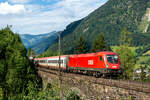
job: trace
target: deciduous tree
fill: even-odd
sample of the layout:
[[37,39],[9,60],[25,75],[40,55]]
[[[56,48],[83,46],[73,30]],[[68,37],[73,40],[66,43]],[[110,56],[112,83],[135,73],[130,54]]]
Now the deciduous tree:
[[126,78],[132,78],[133,74],[133,72],[135,61],[134,54],[130,48],[131,46],[131,42],[132,38],[130,36],[131,33],[126,30],[128,29],[124,28],[123,29],[120,36],[120,46],[118,50],[117,51],[119,55],[121,63],[121,67],[123,72],[123,77]]

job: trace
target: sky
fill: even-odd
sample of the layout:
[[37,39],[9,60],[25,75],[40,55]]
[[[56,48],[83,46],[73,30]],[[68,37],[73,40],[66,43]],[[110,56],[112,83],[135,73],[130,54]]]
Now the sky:
[[0,0],[0,30],[8,25],[12,25],[12,29],[15,33],[22,34],[39,34],[46,33],[54,31],[61,31],[65,29],[67,25],[74,21],[81,19],[85,17],[99,7],[108,1],[109,0]]

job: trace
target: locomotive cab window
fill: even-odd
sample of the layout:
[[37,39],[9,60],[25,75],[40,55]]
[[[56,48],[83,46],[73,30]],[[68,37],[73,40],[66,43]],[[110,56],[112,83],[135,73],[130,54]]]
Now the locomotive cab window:
[[103,61],[103,59],[101,55],[100,57],[100,61]]
[[112,63],[117,64],[119,63],[118,58],[118,56],[116,55],[107,55],[107,59],[108,63]]

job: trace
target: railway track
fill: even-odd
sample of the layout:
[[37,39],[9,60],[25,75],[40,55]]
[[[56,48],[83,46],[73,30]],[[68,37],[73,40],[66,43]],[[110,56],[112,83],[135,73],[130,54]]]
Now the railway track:
[[[78,80],[87,81],[91,83],[104,85],[108,86],[121,88],[135,91],[140,92],[146,93],[150,94],[150,83],[146,83],[134,81],[125,80],[117,79],[119,80],[115,79],[113,79],[109,78],[111,79],[102,78],[98,78],[91,76],[78,74],[72,73],[68,73],[61,71],[61,77],[70,78],[76,80],[76,79]],[[59,75],[59,71],[55,70],[52,70],[44,68],[37,67],[37,70],[47,73],[55,75],[59,76],[57,75]]]

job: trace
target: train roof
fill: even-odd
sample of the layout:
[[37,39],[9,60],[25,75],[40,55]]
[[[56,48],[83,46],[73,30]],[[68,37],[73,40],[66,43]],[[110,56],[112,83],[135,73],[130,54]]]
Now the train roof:
[[106,54],[104,55],[113,54],[117,54],[117,53],[109,51],[103,51],[101,52],[97,52],[97,54]]
[[[100,51],[102,52],[90,53],[84,54],[80,54],[66,55],[61,55],[61,58],[68,57],[66,56],[74,57],[78,57],[76,56],[81,57],[85,57],[89,56],[87,57],[91,56],[104,55],[112,55],[110,54],[115,55],[117,55],[117,53],[109,51]],[[42,60],[54,58],[58,58],[60,56],[52,56],[50,57],[45,57],[39,58],[35,58],[35,60]]]
[[[43,60],[53,58],[58,58],[60,56],[50,56],[52,57],[47,57],[35,58],[35,60]],[[67,57],[67,55],[61,55],[61,58]]]
[[79,54],[69,55],[72,57],[77,57],[75,56],[81,57],[85,56],[83,57],[91,56],[104,55],[117,55],[117,53],[109,51],[100,51],[102,52],[91,53],[83,54]]

